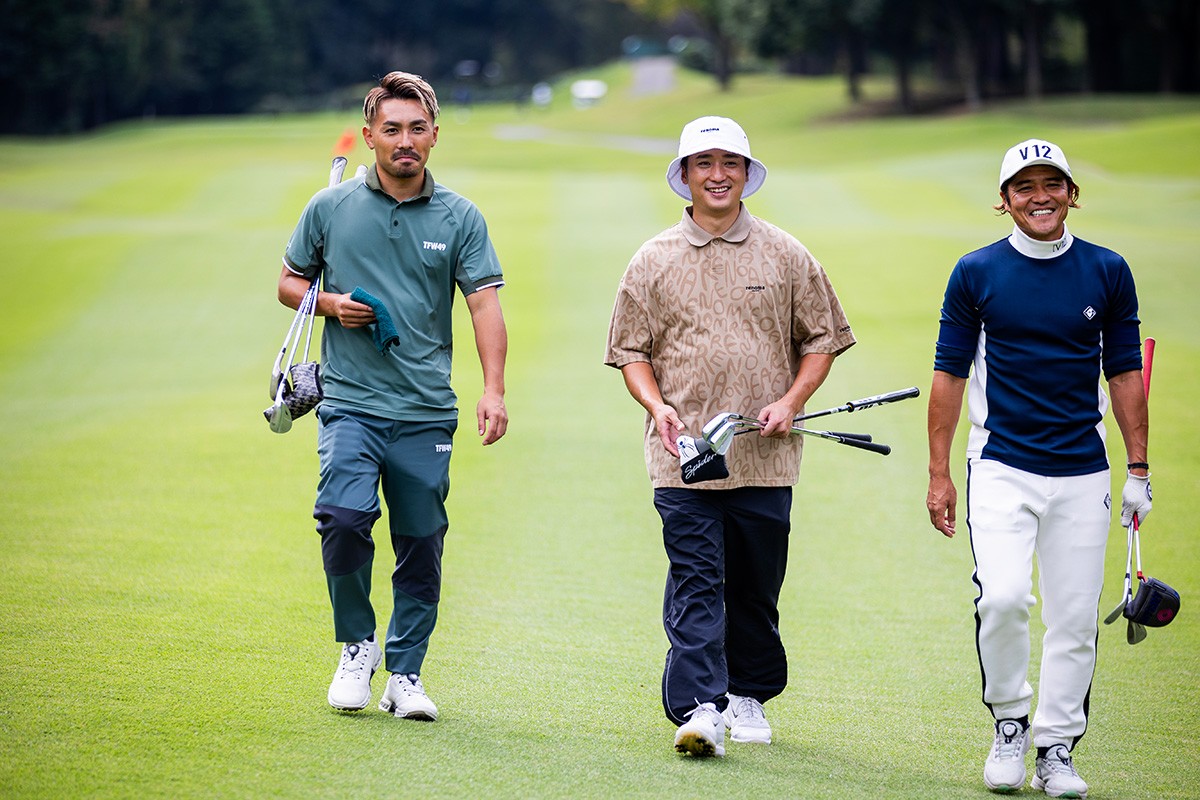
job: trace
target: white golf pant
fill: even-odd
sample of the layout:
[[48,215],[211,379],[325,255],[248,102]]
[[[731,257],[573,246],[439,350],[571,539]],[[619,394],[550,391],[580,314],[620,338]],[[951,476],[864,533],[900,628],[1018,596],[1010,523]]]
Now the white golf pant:
[[1029,613],[1036,601],[1032,593],[1033,556],[1037,556],[1043,621],[1047,630],[1043,640],[1037,709],[1031,723],[1034,745],[1044,747],[1061,742],[1071,749],[1086,730],[1088,701],[1096,660],[1098,606],[1102,587],[1105,550],[1111,518],[1110,475],[1108,471],[1073,477],[1047,477],[1024,472],[991,460],[971,459],[967,470],[968,524],[976,567],[974,578],[980,592],[976,602],[977,642],[983,681],[983,700],[996,719],[1019,718],[1030,713],[1033,691],[1028,679],[1030,652]]

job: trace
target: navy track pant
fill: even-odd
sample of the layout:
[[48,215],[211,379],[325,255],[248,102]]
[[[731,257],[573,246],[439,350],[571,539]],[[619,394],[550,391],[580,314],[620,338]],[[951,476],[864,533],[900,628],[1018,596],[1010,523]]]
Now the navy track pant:
[[786,569],[792,496],[792,487],[747,487],[729,490],[655,489],[654,502],[663,522],[663,538],[670,565],[664,594],[663,621],[669,644],[663,676],[662,697],[665,714],[675,724],[683,724],[687,714],[700,703],[714,702],[721,711],[727,706],[726,692],[746,696],[765,702],[781,693],[787,684],[787,659],[778,628],[778,600]]

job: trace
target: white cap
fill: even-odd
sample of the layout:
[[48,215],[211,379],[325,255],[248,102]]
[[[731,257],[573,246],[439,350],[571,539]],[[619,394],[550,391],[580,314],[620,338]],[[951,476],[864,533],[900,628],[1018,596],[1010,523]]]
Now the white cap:
[[1065,156],[1059,147],[1047,141],[1038,139],[1029,139],[1010,148],[1003,157],[998,186],[1003,190],[1004,184],[1024,168],[1037,165],[1046,165],[1054,167],[1063,172],[1068,178],[1073,177]]
[[685,125],[681,134],[677,158],[671,162],[666,174],[668,184],[675,193],[689,201],[693,200],[689,186],[682,179],[682,160],[688,156],[714,149],[734,153],[750,159],[746,184],[742,194],[743,198],[748,197],[761,188],[766,179],[767,171],[765,165],[751,156],[748,138],[742,128],[735,121],[723,117],[710,116],[699,118]]

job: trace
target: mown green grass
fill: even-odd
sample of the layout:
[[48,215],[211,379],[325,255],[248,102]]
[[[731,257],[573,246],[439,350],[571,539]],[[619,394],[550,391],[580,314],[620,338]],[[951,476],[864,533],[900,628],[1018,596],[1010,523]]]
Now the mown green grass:
[[[325,180],[329,150],[353,114],[129,124],[71,140],[0,141],[0,225],[7,318],[0,330],[0,381],[7,411],[0,446],[0,784],[11,797],[334,797],[351,793],[440,797],[985,797],[979,774],[989,738],[974,656],[970,542],[937,537],[925,519],[924,401],[911,401],[842,420],[894,445],[887,460],[817,441],[807,448],[781,616],[793,683],[770,707],[777,742],[767,749],[732,745],[728,759],[703,763],[676,758],[657,695],[664,642],[659,617],[665,563],[640,452],[641,413],[600,359],[616,281],[634,248],[678,217],[682,206],[661,180],[680,125],[704,113],[736,115],[772,172],[750,209],[796,233],[827,267],[860,337],[815,399],[819,408],[910,384],[927,388],[944,278],[959,254],[1006,235],[1010,224],[989,212],[1002,149],[1035,134],[1065,146],[1085,192],[1071,230],[1122,252],[1136,270],[1145,332],[1160,340],[1151,403],[1156,506],[1144,536],[1146,569],[1184,593],[1180,620],[1133,649],[1116,626],[1103,628],[1090,731],[1075,753],[1095,798],[1200,796],[1200,634],[1190,606],[1200,589],[1196,538],[1198,445],[1191,409],[1200,336],[1196,321],[1200,102],[1100,97],[996,108],[980,115],[847,121],[839,83],[746,77],[729,96],[688,74],[671,97],[630,98],[623,69],[608,71],[614,90],[601,106],[578,112],[561,99],[547,112],[506,108],[446,109],[432,167],[438,179],[474,199],[486,214],[509,281],[502,295],[511,338],[508,380],[511,434],[494,448],[479,448],[470,419],[480,380],[464,318],[455,374],[464,414],[456,449],[441,617],[423,676],[443,713],[436,725],[402,724],[373,709],[353,716],[330,713],[323,696],[336,659],[310,505],[315,485],[314,420],[303,418],[286,437],[271,434],[262,418],[269,368],[290,316],[273,298],[281,251],[302,204]],[[1125,538],[1114,526],[1102,613],[1118,602]],[[385,538],[377,560],[378,608],[385,608],[390,558]]]

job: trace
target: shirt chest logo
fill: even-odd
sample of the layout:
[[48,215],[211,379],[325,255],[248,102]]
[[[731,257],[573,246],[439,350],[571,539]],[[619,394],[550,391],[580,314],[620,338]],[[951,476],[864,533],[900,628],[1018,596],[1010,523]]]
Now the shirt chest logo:
[[442,252],[448,248],[445,242],[441,242],[422,241],[423,249]]
[[1096,317],[1098,312],[1092,307],[1090,305],[1084,308],[1082,314],[1090,321]]

